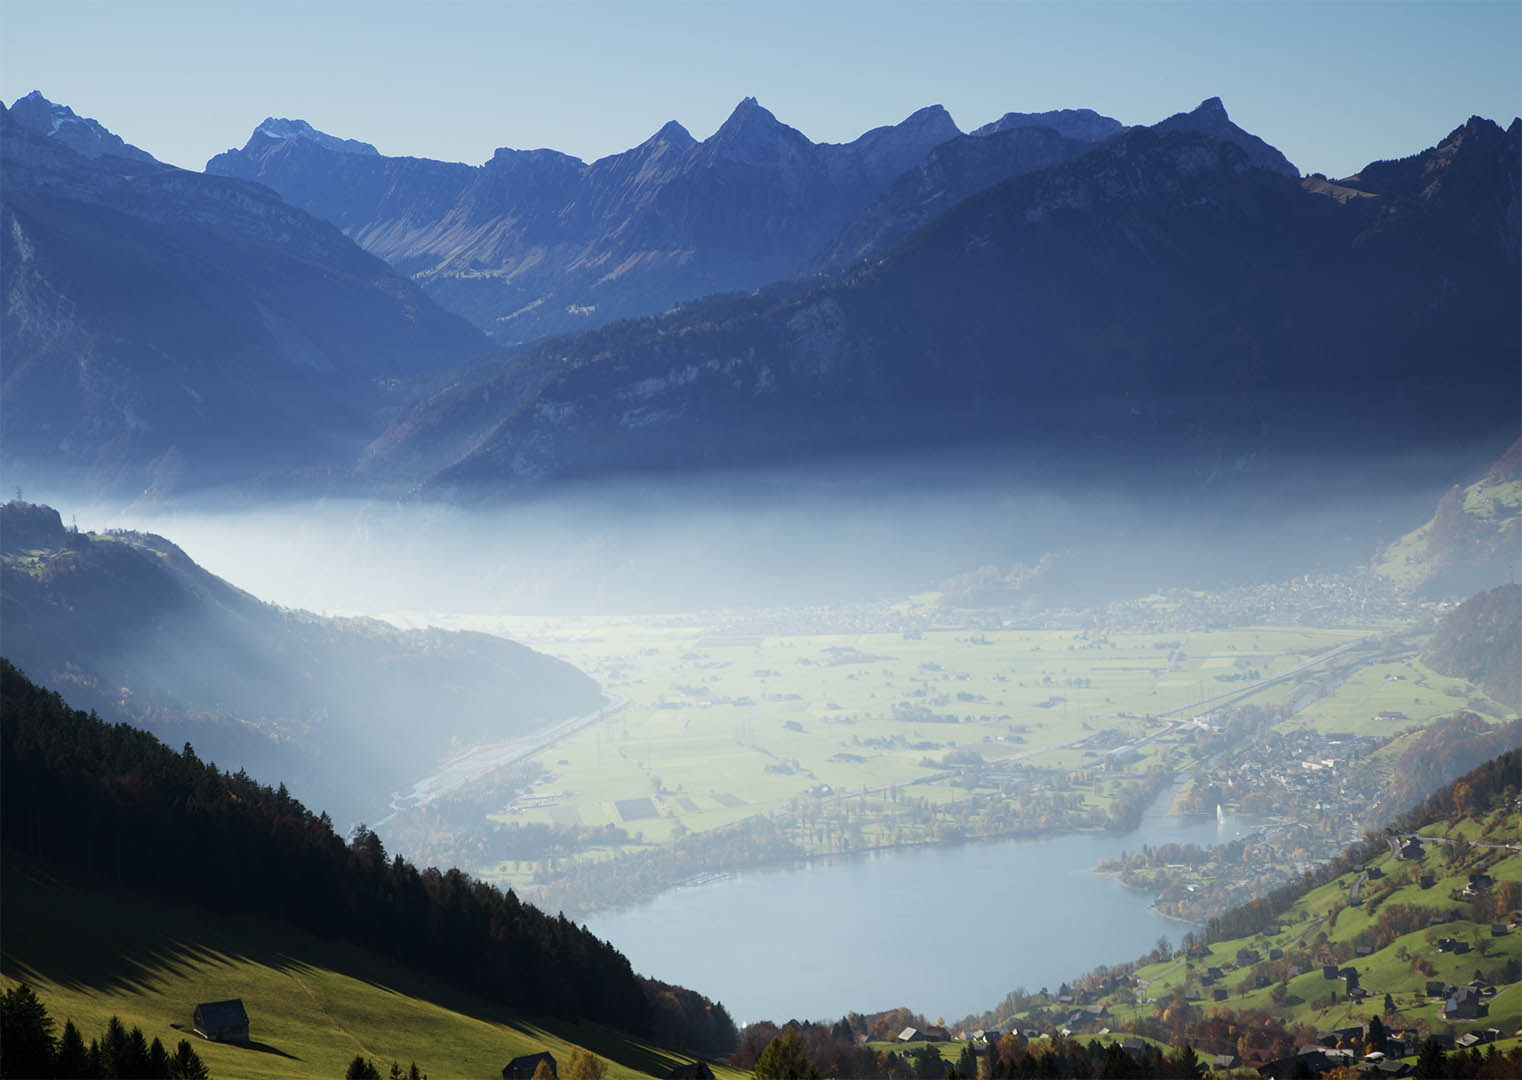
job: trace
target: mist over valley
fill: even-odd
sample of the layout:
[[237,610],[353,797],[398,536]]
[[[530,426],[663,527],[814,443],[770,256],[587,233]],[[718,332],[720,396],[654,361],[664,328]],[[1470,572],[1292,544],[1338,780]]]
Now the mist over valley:
[[[1274,1075],[1412,1060],[1501,1076],[1522,1051],[1517,747],[1522,744],[1522,119],[1461,117],[1346,177],[1307,173],[1210,97],[1143,125],[1073,103],[963,127],[935,103],[843,142],[814,141],[748,95],[706,139],[673,120],[629,150],[588,161],[552,149],[499,149],[481,165],[385,154],[356,135],[272,115],[200,171],[178,169],[37,90],[0,109],[0,259],[4,266],[0,652],[4,652],[5,1023],[47,1010],[102,1028],[119,1014],[175,1042],[195,1002],[249,1005],[241,1037],[195,1039],[216,1075],[320,1075],[412,1059],[443,1075],[936,1076],[1201,1075],[1195,1053]],[[71,946],[57,927],[100,891],[127,915]],[[62,1035],[31,1059],[7,1048],[0,1075],[61,1069]]]

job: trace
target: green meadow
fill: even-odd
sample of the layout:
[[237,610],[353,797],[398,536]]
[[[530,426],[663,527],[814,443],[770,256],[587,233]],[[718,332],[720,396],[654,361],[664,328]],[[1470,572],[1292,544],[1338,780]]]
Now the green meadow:
[[[1364,903],[1349,907],[1349,890],[1357,872],[1349,872],[1302,895],[1278,920],[1279,934],[1253,934],[1212,944],[1206,955],[1140,967],[1135,974],[1147,983],[1140,1003],[1111,1005],[1114,1023],[1152,1014],[1157,1004],[1179,989],[1205,998],[1196,1005],[1203,1010],[1259,1011],[1283,1017],[1287,1023],[1325,1030],[1365,1023],[1370,1015],[1383,1013],[1384,994],[1389,993],[1396,1008],[1385,1024],[1441,1032],[1449,1027],[1440,1016],[1441,1000],[1425,994],[1428,980],[1463,986],[1481,972],[1493,972],[1522,954],[1522,926],[1494,938],[1489,923],[1470,919],[1468,901],[1455,898],[1467,883],[1469,870],[1483,867],[1497,882],[1522,881],[1522,851],[1474,848],[1451,858],[1443,845],[1431,844],[1421,862],[1414,865],[1383,852],[1363,868],[1378,868],[1383,877],[1364,882]],[[1318,961],[1287,981],[1284,998],[1275,1002],[1270,987],[1252,989],[1250,969],[1236,967],[1238,949],[1255,949],[1266,959],[1270,948],[1281,948],[1289,958],[1320,943],[1355,946],[1366,940],[1380,908],[1394,904],[1426,911],[1443,921],[1397,937],[1382,949],[1337,964],[1357,968],[1360,985],[1372,995],[1362,1003],[1348,1000],[1341,980],[1327,980]],[[1424,834],[1515,845],[1522,841],[1522,820],[1514,809],[1502,809],[1480,819],[1466,818],[1423,830]],[[1522,981],[1498,984],[1486,1017],[1452,1024],[1454,1034],[1495,1027],[1506,1037],[1497,1047],[1505,1051],[1522,1025]],[[1200,978],[1211,966],[1223,969],[1227,999],[1214,1002]],[[1439,952],[1435,944],[1443,936],[1469,943],[1468,953]],[[1417,878],[1430,873],[1435,882],[1423,889]],[[1496,917],[1508,922],[1519,916],[1513,911]],[[1335,990],[1336,1002],[1326,1003]]]
[[[1419,663],[1419,639],[1376,627],[1274,627],[1158,633],[1063,630],[931,630],[920,633],[743,634],[714,617],[672,615],[660,617],[459,618],[439,620],[453,627],[497,632],[571,662],[591,674],[618,703],[600,719],[533,756],[542,776],[527,797],[487,799],[481,830],[495,823],[615,824],[629,831],[634,848],[786,808],[801,796],[824,792],[850,795],[918,784],[914,792],[940,801],[969,798],[968,789],[927,782],[947,775],[932,766],[951,754],[1072,772],[1095,765],[1103,751],[1071,744],[1100,732],[1119,746],[1164,730],[1159,715],[1175,720],[1226,702],[1288,709],[1287,726],[1391,736],[1466,707],[1498,720],[1506,711],[1465,682],[1438,675]],[[470,868],[499,883],[527,887],[537,865],[508,862]],[[1311,658],[1348,644],[1348,651],[1265,686]],[[1104,789],[1084,790],[1086,806],[1109,806]],[[1151,764],[1160,747],[1149,741],[1133,773]],[[603,859],[618,849],[600,849],[582,857]]]
[[[495,1077],[512,1057],[548,1050],[563,1067],[578,1045],[601,1056],[610,1076],[665,1075],[679,1062],[692,1060],[596,1025],[543,1021],[515,1014],[359,948],[322,939],[261,918],[216,916],[192,907],[168,903],[110,883],[7,862],[1,911],[5,930],[0,979],[6,987],[25,981],[41,998],[59,1028],[70,1018],[88,1041],[101,1035],[113,1014],[170,1048],[188,1037],[214,1077],[254,1079],[340,1077],[357,1054],[374,1060],[384,1075],[393,1059],[406,1068],[410,1061],[434,1078]],[[189,1029],[196,1003],[241,997],[251,1019],[251,1045],[218,1044],[198,1038]],[[715,1065],[716,1075],[743,1075]]]

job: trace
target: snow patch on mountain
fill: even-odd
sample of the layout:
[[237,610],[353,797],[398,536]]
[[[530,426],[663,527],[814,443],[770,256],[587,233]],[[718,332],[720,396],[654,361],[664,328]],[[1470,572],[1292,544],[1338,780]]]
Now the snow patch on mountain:
[[329,151],[378,157],[378,150],[372,145],[358,140],[335,137],[314,128],[306,120],[268,117],[255,130],[250,142],[262,137],[272,140],[301,140],[311,142]]

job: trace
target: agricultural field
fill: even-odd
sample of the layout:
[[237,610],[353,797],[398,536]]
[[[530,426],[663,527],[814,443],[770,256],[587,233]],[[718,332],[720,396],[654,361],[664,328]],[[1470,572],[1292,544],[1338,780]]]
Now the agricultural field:
[[1310,702],[1287,722],[1287,726],[1307,725],[1322,731],[1337,731],[1360,735],[1389,736],[1393,729],[1423,725],[1463,708],[1497,722],[1512,713],[1468,682],[1434,672],[1414,656],[1359,666],[1331,695]]
[[[79,1027],[86,1041],[100,1036],[112,1015],[172,1048],[187,1037],[213,1076],[255,1079],[339,1077],[357,1054],[374,1060],[384,1075],[391,1062],[415,1063],[433,1077],[494,1076],[515,1056],[549,1050],[563,1067],[578,1045],[601,1056],[611,1077],[666,1075],[676,1063],[690,1060],[597,1025],[542,1021],[515,1014],[356,947],[335,943],[263,919],[216,916],[81,875],[7,862],[2,905],[6,934],[0,981],[6,989],[22,981],[34,989],[60,1030],[66,1018]],[[244,1046],[206,1042],[190,1032],[191,1013],[197,1003],[241,997],[250,1016],[251,1044]],[[715,1065],[717,1076],[744,1075]]]
[[[1060,629],[976,629],[960,626],[891,632],[867,626],[857,633],[741,632],[739,617],[700,616],[516,618],[400,615],[390,617],[403,626],[426,622],[501,634],[579,666],[599,681],[612,703],[598,718],[531,756],[534,780],[492,799],[490,781],[475,785],[470,805],[477,821],[454,829],[489,830],[496,825],[613,826],[628,840],[587,845],[576,857],[592,862],[799,807],[800,798],[868,798],[903,788],[941,805],[975,797],[974,785],[956,786],[957,769],[972,764],[986,772],[1019,765],[1072,776],[1067,791],[1082,800],[1068,822],[1103,820],[1114,792],[1091,782],[1113,749],[1126,750],[1126,765],[1111,778],[1136,777],[1170,756],[1173,723],[1226,704],[1256,704],[1287,714],[1281,728],[1388,737],[1467,707],[1494,721],[1507,713],[1470,684],[1433,673],[1417,660],[1421,637],[1387,626],[1271,627],[1155,633]],[[434,854],[465,860],[468,869],[500,884],[526,888],[548,868],[541,860],[480,858],[473,865],[460,845]],[[901,607],[922,617],[936,610],[933,595],[908,599]]]

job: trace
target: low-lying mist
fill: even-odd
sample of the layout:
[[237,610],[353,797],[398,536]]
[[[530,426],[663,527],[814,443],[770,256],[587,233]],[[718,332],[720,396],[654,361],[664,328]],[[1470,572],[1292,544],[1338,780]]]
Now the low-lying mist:
[[1143,462],[1116,460],[1113,470],[1047,480],[1020,476],[971,454],[952,457],[835,466],[828,469],[645,477],[588,484],[490,506],[332,498],[255,501],[245,494],[204,494],[168,503],[111,507],[61,493],[36,492],[86,528],[122,527],[161,533],[214,573],[268,601],[316,611],[381,615],[395,611],[509,614],[618,614],[848,603],[895,598],[934,589],[951,577],[982,566],[1032,566],[1046,554],[1060,554],[1064,573],[1048,580],[1044,606],[1075,607],[1137,596],[1171,584],[1211,587],[1277,580],[1313,571],[1349,569],[1367,562],[1379,547],[1424,521],[1447,486],[1485,466],[1467,461],[1317,461],[1266,471],[1249,462],[1206,462],[1187,478],[1152,477]]

